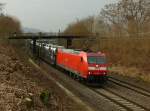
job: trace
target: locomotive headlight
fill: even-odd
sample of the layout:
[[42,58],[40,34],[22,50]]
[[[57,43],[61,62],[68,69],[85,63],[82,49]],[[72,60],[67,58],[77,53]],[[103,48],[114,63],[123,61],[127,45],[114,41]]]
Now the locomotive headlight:
[[95,67],[88,67],[88,70],[95,70]]
[[100,67],[100,70],[107,70],[107,68],[105,67]]

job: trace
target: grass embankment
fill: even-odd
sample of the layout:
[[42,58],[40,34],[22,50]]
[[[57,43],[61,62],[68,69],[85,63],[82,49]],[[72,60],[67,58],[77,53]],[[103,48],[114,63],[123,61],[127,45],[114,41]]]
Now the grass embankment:
[[[116,72],[119,74],[125,75],[126,76],[137,77],[143,79],[144,81],[148,81],[150,82],[150,45],[150,38],[114,38],[108,39],[97,41],[98,42],[101,44],[97,45],[97,48],[99,47],[101,50],[102,51],[106,53],[108,57],[110,63],[112,63],[112,66],[111,71]],[[96,46],[94,46],[95,47],[96,49]]]

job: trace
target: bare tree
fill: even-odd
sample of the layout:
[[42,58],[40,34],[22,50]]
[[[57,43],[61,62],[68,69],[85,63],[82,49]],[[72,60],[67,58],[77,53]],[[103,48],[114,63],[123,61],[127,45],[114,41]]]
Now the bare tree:
[[8,16],[1,16],[0,19],[0,37],[4,38],[8,36],[9,34],[16,33],[20,33],[21,31],[21,25],[19,21],[15,18]]
[[115,4],[112,4],[106,5],[104,9],[101,12],[102,15],[105,21],[111,25],[115,26],[118,30],[119,34],[122,33],[124,34],[126,32],[129,36],[136,35],[137,35],[138,37],[139,33],[143,33],[145,29],[144,30],[145,25],[149,24],[150,22],[150,1],[148,0],[122,0]]
[[6,4],[0,3],[0,16],[3,16],[3,12],[4,6]]
[[68,26],[64,32],[66,34],[82,35],[87,35],[92,34],[93,22],[93,17],[89,17],[87,18],[82,20],[78,20],[78,21],[73,23]]

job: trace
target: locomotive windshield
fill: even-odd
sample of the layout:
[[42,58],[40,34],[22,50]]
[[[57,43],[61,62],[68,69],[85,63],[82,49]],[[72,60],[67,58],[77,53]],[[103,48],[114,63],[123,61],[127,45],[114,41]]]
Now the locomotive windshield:
[[88,57],[88,63],[91,64],[106,64],[106,58],[104,57]]

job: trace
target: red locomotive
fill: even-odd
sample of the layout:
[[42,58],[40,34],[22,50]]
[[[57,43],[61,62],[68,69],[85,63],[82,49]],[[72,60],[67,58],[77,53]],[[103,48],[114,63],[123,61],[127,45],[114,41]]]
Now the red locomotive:
[[107,67],[106,58],[104,53],[89,53],[82,51],[77,51],[70,49],[58,49],[57,53],[57,57],[56,64],[66,70],[76,75],[76,77],[82,79],[90,81],[97,81],[102,82],[106,81],[107,77]]

